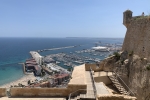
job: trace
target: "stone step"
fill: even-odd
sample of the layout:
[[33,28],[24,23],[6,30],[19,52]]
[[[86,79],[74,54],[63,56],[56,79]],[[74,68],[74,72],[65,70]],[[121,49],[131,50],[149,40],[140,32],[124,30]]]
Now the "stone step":
[[93,90],[89,91],[88,89],[87,94],[88,95],[94,95],[94,91]]
[[87,99],[91,100],[89,99],[95,100],[95,96],[93,95],[81,94],[78,96],[70,99],[73,100],[78,100],[82,99],[89,100]]
[[109,76],[110,79],[114,85],[119,91],[120,93],[125,95],[129,95],[130,93],[127,92],[123,86],[119,83],[118,79],[114,76]]
[[121,84],[119,82],[115,81],[112,83],[119,84]]

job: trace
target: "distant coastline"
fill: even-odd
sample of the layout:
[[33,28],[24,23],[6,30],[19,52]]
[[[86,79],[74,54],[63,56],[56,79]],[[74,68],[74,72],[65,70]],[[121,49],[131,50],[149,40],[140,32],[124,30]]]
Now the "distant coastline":
[[112,37],[64,37],[67,38],[72,38],[85,39],[83,38],[88,39],[125,39],[122,37],[116,37],[118,38]]

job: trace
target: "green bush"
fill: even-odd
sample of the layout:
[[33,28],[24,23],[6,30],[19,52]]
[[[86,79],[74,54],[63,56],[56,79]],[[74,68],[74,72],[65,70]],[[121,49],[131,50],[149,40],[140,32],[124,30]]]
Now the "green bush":
[[132,50],[129,54],[129,56],[132,56],[134,52]]
[[112,53],[117,57],[120,57],[120,54],[117,52]]
[[150,70],[150,65],[147,65],[146,68],[148,70]]
[[122,60],[120,61],[123,66],[124,61],[125,60]]
[[111,55],[110,53],[109,57],[113,56]]
[[117,61],[119,60],[121,55],[117,52],[114,52],[113,55],[115,56]]
[[66,70],[71,72],[71,68],[69,68]]
[[143,59],[145,58],[140,58],[141,61],[145,60]]

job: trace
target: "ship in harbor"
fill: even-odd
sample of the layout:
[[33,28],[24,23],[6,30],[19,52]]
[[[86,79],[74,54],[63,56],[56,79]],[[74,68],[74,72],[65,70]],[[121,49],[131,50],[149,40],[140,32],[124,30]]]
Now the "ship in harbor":
[[107,47],[99,46],[95,46],[97,47],[92,47],[92,49],[96,51],[109,52],[109,48]]

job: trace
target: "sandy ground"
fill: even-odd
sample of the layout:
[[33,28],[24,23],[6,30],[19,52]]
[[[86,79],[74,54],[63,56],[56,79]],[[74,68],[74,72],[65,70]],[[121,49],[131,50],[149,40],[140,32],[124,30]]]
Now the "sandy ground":
[[17,83],[21,83],[23,85],[27,85],[28,81],[28,80],[33,81],[37,78],[32,74],[27,74],[29,75],[25,75],[21,78],[15,81],[5,84],[0,86],[0,88],[7,88],[11,86],[12,84],[12,86],[17,85],[19,84]]

